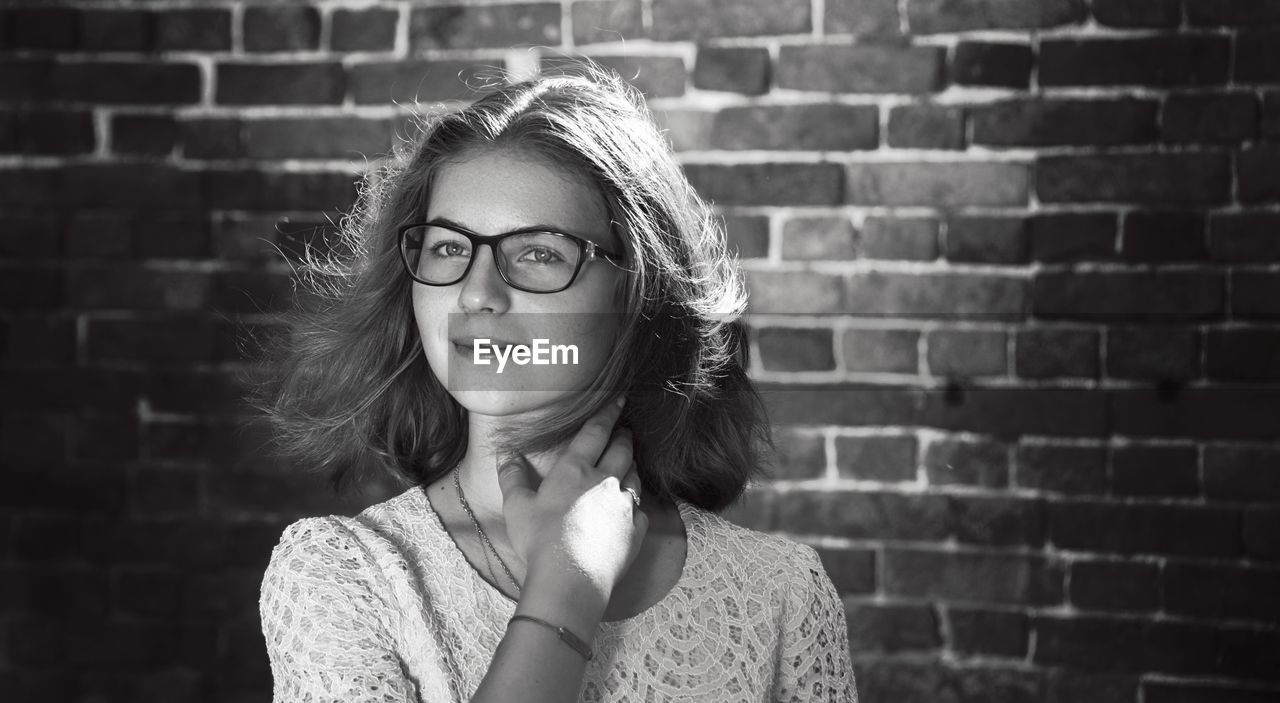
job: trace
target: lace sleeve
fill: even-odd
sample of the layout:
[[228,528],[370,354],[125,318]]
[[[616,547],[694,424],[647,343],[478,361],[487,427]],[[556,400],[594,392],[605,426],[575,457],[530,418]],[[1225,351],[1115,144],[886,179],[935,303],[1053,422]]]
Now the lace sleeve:
[[290,525],[274,549],[261,586],[260,614],[274,681],[273,702],[405,703],[418,700],[415,683],[406,675],[387,628],[391,610],[373,581],[378,573],[361,545],[344,525],[334,518],[305,518]]
[[802,545],[795,563],[794,585],[788,594],[784,618],[779,676],[774,697],[778,702],[793,703],[820,701],[826,703],[856,703],[857,697],[851,661],[845,612],[837,592],[813,548]]

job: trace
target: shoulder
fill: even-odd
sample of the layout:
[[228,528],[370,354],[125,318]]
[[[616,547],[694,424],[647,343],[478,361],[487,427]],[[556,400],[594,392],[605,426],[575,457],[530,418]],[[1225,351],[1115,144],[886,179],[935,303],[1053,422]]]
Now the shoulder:
[[826,578],[824,569],[816,551],[811,547],[780,535],[765,533],[735,524],[718,513],[693,508],[698,518],[697,523],[707,556],[715,569],[728,570],[745,579],[772,585],[782,591],[792,591],[809,587],[817,575]]

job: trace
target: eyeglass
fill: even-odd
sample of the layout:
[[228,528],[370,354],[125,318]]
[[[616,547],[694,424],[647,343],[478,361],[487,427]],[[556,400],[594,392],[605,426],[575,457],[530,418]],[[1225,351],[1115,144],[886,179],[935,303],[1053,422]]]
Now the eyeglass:
[[475,259],[474,255],[479,246],[487,245],[491,247],[500,276],[511,287],[531,293],[553,293],[565,290],[574,282],[585,261],[602,258],[616,265],[624,258],[580,237],[559,232],[534,229],[521,229],[493,236],[482,236],[451,223],[434,222],[403,225],[399,230],[399,247],[402,259],[412,280],[429,285],[444,286],[455,284],[465,278]]

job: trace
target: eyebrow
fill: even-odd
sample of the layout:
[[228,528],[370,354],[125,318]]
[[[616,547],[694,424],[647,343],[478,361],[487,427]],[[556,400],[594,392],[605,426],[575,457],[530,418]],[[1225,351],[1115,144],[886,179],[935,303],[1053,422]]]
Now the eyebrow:
[[462,224],[448,218],[442,217],[434,217],[427,224],[441,224],[471,233],[480,236],[500,236],[504,234],[534,232],[544,232],[548,231],[563,234],[571,234],[579,237],[588,238],[584,235],[573,233],[556,226],[545,224],[537,224],[529,225],[491,235],[483,235]]

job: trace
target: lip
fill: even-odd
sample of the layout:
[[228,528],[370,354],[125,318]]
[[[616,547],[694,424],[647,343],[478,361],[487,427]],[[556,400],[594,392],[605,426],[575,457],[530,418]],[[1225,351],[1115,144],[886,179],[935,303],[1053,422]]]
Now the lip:
[[450,338],[451,343],[458,347],[473,348],[476,339],[489,339],[489,346],[498,347],[504,347],[513,346],[517,343],[499,339],[495,339],[488,337],[478,336],[476,337],[456,337]]

